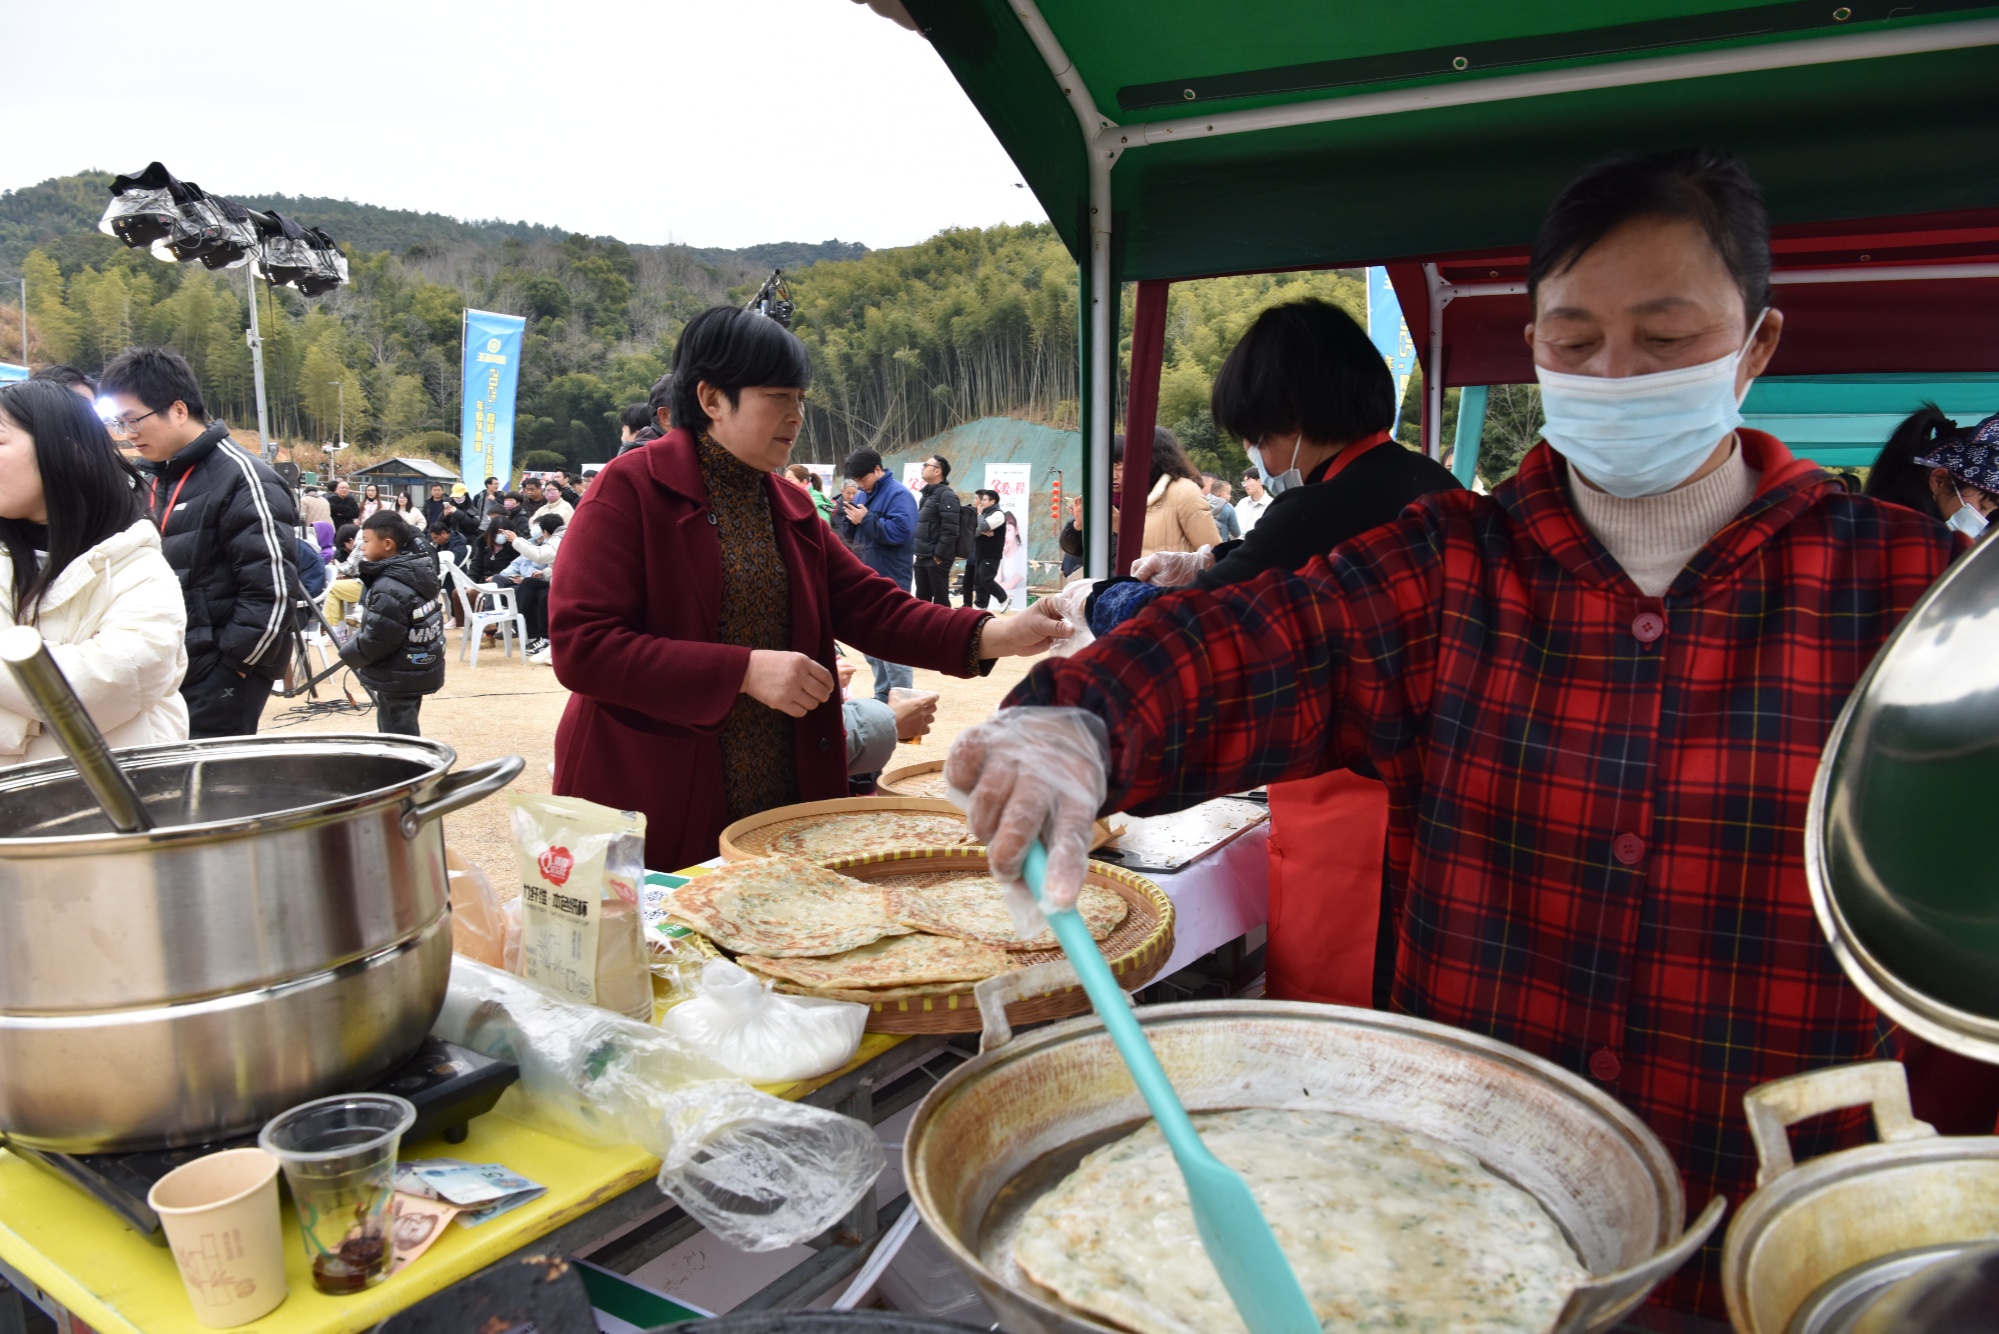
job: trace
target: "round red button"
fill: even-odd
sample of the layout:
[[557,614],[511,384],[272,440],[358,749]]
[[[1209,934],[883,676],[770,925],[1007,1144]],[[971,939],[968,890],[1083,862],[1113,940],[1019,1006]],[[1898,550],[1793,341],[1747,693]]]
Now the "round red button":
[[1646,611],[1638,614],[1631,623],[1632,634],[1642,643],[1649,644],[1661,637],[1665,629],[1664,619],[1657,613]]
[[1618,836],[1613,840],[1612,851],[1617,860],[1628,866],[1637,864],[1643,857],[1645,846],[1643,840],[1634,834],[1626,833]]
[[1616,1080],[1621,1073],[1621,1062],[1617,1054],[1608,1048],[1603,1048],[1592,1054],[1588,1062],[1588,1067],[1591,1074],[1602,1082],[1609,1082]]

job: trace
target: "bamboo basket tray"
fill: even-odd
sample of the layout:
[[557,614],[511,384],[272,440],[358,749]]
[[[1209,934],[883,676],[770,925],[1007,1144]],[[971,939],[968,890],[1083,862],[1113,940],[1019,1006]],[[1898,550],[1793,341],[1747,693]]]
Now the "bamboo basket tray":
[[926,799],[940,799],[945,798],[944,761],[937,760],[924,763],[904,766],[884,771],[877,780],[878,790],[887,796]]
[[[777,807],[736,821],[722,831],[719,841],[720,856],[731,862],[772,855],[772,842],[787,832],[839,816],[869,816],[892,812],[948,816],[963,833],[940,847],[958,848],[970,846],[971,834],[963,812],[946,800],[895,796],[839,798]],[[1114,838],[1110,829],[1101,819],[1096,826],[1092,847],[1100,847]],[[827,855],[806,854],[810,859],[827,865]],[[915,841],[904,839],[897,846],[908,849]]]
[[[1121,988],[1134,991],[1156,977],[1173,951],[1175,913],[1171,901],[1152,881],[1107,863],[1090,862],[1086,882],[1118,893],[1130,905],[1126,918],[1099,944]],[[871,1002],[867,1031],[902,1034],[977,1032],[982,1026],[971,982],[938,985],[917,997]],[[869,883],[927,880],[941,873],[988,873],[983,847],[941,849],[907,849],[832,860],[820,863],[829,869]],[[1054,1020],[1088,1012],[1092,1004],[1080,987],[1073,986],[1008,1005],[1009,1022],[1018,1025]],[[1012,952],[1013,961],[1021,968],[1063,956],[1059,949]],[[779,989],[811,996],[812,990],[779,983]]]

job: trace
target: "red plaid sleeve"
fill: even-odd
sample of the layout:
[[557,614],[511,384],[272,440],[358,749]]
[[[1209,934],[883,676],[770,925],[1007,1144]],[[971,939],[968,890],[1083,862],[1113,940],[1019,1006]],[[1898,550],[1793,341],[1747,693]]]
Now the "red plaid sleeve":
[[1105,719],[1114,742],[1108,809],[1149,813],[1182,809],[1212,796],[1340,767],[1372,767],[1409,747],[1423,729],[1436,662],[1443,574],[1435,515],[1417,512],[1294,573],[1277,571],[1211,593],[1190,590],[1157,598],[1134,618],[1077,655],[1038,664],[1005,705],[1059,704],[1085,707]]

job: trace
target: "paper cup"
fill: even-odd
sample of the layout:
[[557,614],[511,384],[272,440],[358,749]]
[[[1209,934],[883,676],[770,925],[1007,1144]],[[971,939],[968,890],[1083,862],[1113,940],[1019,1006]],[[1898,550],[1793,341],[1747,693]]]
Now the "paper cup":
[[208,1327],[228,1328],[255,1320],[277,1307],[286,1297],[277,1185],[278,1160],[259,1149],[234,1149],[207,1155],[170,1172],[150,1190],[147,1202],[160,1218],[197,1318]]

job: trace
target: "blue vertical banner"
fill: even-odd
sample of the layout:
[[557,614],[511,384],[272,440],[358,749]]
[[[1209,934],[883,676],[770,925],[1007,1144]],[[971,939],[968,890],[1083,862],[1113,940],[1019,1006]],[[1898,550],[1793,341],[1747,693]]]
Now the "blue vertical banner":
[[1395,382],[1396,410],[1396,425],[1393,429],[1399,429],[1399,413],[1416,360],[1416,348],[1402,316],[1398,298],[1385,267],[1367,268],[1368,330],[1371,340],[1385,359]]
[[505,485],[510,483],[518,374],[525,320],[521,317],[467,309],[464,314],[463,345],[463,406],[461,430],[461,478],[470,493],[477,496],[487,476],[498,476]]

